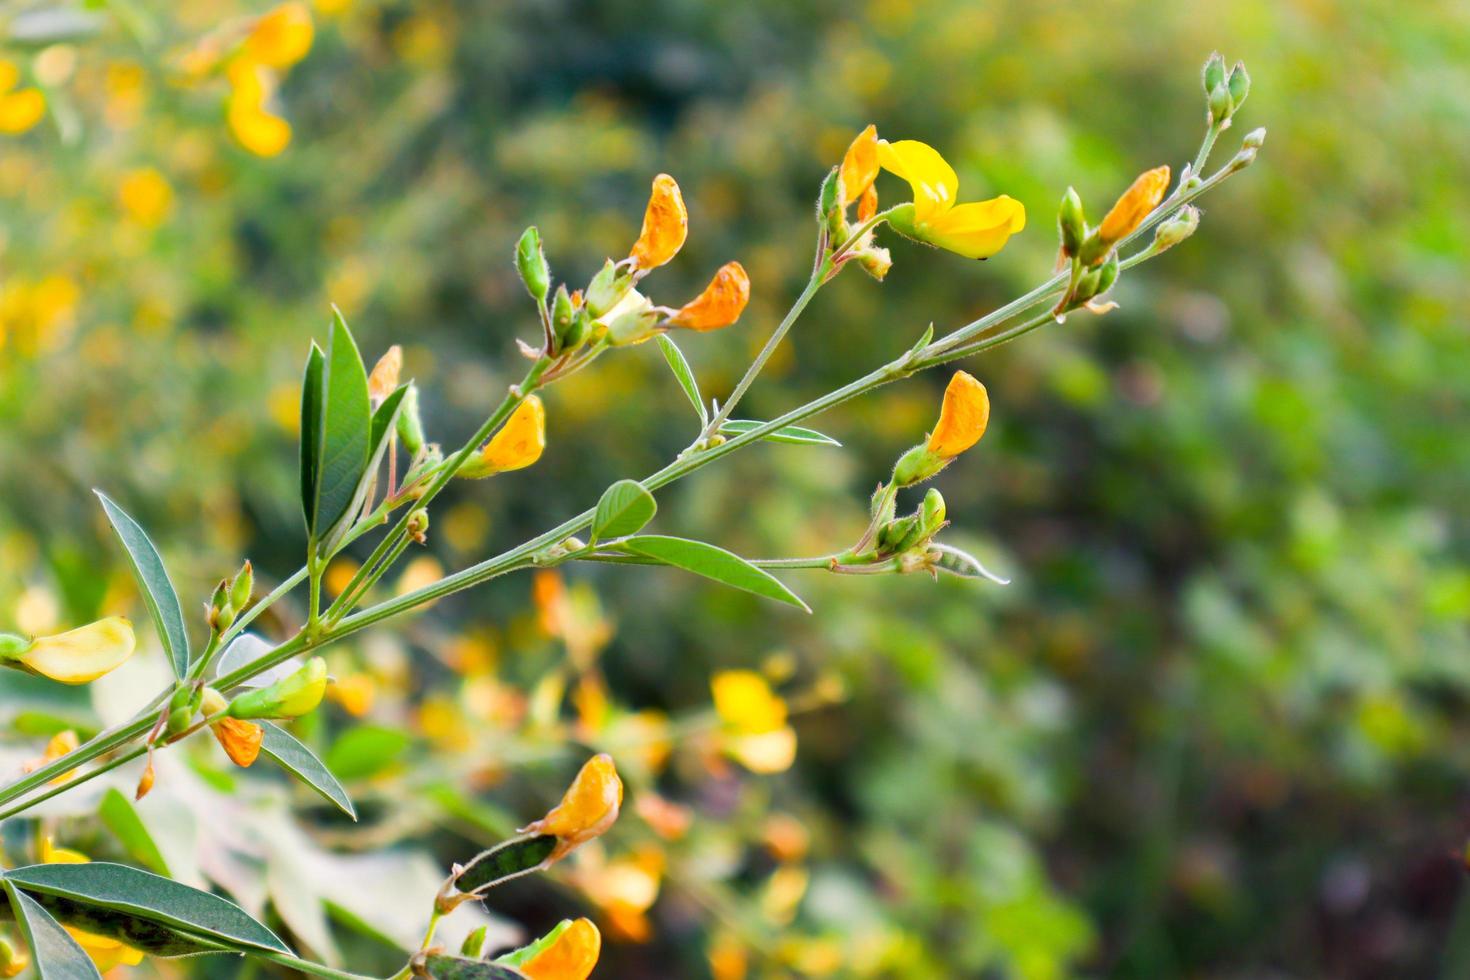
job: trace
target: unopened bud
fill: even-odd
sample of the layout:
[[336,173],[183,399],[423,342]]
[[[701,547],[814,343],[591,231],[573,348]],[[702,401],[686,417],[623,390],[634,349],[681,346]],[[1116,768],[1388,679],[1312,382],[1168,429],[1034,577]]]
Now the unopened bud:
[[135,801],[141,800],[152,790],[155,780],[155,771],[151,753],[135,790]]
[[221,580],[218,585],[212,597],[206,616],[206,620],[211,630],[217,633],[223,633],[232,623],[235,616],[235,610],[230,601],[230,584],[228,580]]
[[415,385],[410,384],[402,400],[396,422],[396,430],[400,441],[409,454],[416,454],[424,447],[424,434],[419,407],[418,390]]
[[516,264],[517,270],[531,296],[539,303],[544,301],[550,287],[550,271],[543,252],[539,231],[534,225],[524,231],[518,242],[516,249]]
[[628,274],[619,274],[616,265],[609,259],[591,281],[586,292],[585,307],[592,318],[599,317],[615,306],[632,286],[632,276]]
[[920,520],[923,537],[927,538],[938,532],[944,524],[946,519],[946,506],[942,495],[937,488],[932,488],[927,491],[920,508]]
[[841,176],[838,167],[833,167],[823,182],[819,195],[818,208],[818,221],[826,231],[829,241],[833,247],[842,243],[848,235]]
[[[574,306],[565,284],[561,284],[558,288],[553,298],[550,313],[553,339],[563,336],[570,329],[575,310]],[[558,346],[552,353],[559,353]]]
[[1246,149],[1258,150],[1263,145],[1267,131],[1265,127],[1258,127],[1245,135],[1242,142],[1242,147]]
[[892,265],[891,255],[888,249],[874,246],[858,251],[856,258],[861,268],[869,275],[877,281],[883,281]]
[[1203,88],[1207,95],[1214,91],[1218,86],[1225,82],[1226,76],[1223,58],[1219,52],[1214,52],[1205,63],[1202,74]]
[[1233,110],[1238,110],[1248,96],[1250,88],[1250,79],[1243,62],[1238,61],[1229,74],[1226,85],[1231,97]]
[[1186,206],[1173,214],[1156,228],[1153,249],[1156,253],[1164,251],[1183,241],[1192,235],[1198,227],[1199,219],[1199,211],[1192,206]]
[[918,516],[911,514],[887,523],[878,531],[877,542],[880,551],[889,554],[900,554],[917,542],[922,534],[922,528]]
[[1058,225],[1061,248],[1064,255],[1070,258],[1078,253],[1086,236],[1085,220],[1082,202],[1074,188],[1069,187],[1060,204],[1058,214]]
[[175,736],[187,729],[201,703],[202,689],[186,685],[178,688],[174,693],[170,701],[170,708],[165,731],[170,737]]
[[419,508],[410,513],[406,525],[406,531],[409,537],[416,543],[422,545],[427,544],[427,534],[429,526],[429,516],[427,510],[423,508]]
[[1105,294],[1115,283],[1119,275],[1120,267],[1118,256],[1115,250],[1097,271],[1098,278],[1093,294],[1095,296]]
[[230,602],[237,612],[246,608],[250,602],[253,592],[253,567],[250,561],[246,560],[230,585]]
[[219,691],[211,687],[205,687],[202,692],[199,704],[200,709],[206,717],[215,717],[228,709],[229,703]]
[[1210,91],[1207,101],[1208,112],[1211,124],[1219,124],[1229,117],[1233,108],[1233,104],[1228,87],[1224,84],[1220,84]]

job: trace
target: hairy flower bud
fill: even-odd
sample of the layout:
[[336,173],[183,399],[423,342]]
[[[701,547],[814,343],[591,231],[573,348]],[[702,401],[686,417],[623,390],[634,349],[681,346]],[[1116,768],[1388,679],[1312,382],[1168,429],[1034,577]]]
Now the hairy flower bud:
[[737,321],[749,301],[750,291],[749,278],[740,262],[732,261],[721,267],[703,292],[676,312],[669,320],[669,324],[698,331],[708,331],[730,325]]
[[396,422],[396,429],[399,440],[409,454],[416,454],[424,447],[425,437],[421,419],[417,385],[410,384],[402,400]]
[[1203,68],[1202,77],[1203,88],[1207,96],[1225,81],[1226,77],[1223,58],[1219,52],[1215,52],[1210,55]]
[[581,769],[559,803],[542,818],[521,829],[523,833],[555,835],[560,840],[547,861],[556,861],[581,844],[602,835],[616,821],[623,798],[623,786],[611,757],[605,753],[594,756]]
[[617,267],[611,260],[607,260],[604,265],[594,277],[588,287],[585,298],[585,306],[589,315],[594,319],[601,316],[616,306],[631,289],[633,281],[631,276],[617,271]]
[[841,179],[839,175],[839,168],[835,167],[830,170],[821,187],[818,202],[818,219],[825,230],[829,241],[834,247],[846,238],[848,233]]
[[946,506],[942,495],[937,488],[929,488],[922,502],[919,513],[922,536],[926,539],[932,536],[942,528],[946,521]]
[[538,229],[534,226],[530,226],[524,231],[517,244],[515,258],[517,270],[529,294],[539,303],[544,302],[550,288],[550,273],[549,266],[545,258]]
[[676,255],[686,239],[688,222],[687,213],[678,184],[669,174],[659,174],[653,182],[651,195],[646,209],[641,232],[630,253],[636,271],[644,272],[663,265]]
[[241,568],[231,582],[229,592],[229,601],[237,612],[242,611],[248,606],[253,594],[253,566],[249,560],[245,560]]
[[1082,202],[1074,188],[1069,187],[1060,204],[1058,212],[1058,227],[1062,253],[1069,258],[1075,256],[1080,250],[1086,234],[1086,228]]
[[1116,202],[1084,245],[1080,257],[1085,265],[1097,265],[1118,242],[1133,232],[1162,201],[1170,182],[1170,169],[1166,164],[1142,173]]
[[1233,109],[1232,99],[1227,85],[1222,83],[1210,91],[1207,100],[1207,109],[1211,125],[1218,125],[1228,119]]
[[1226,86],[1230,95],[1232,104],[1232,112],[1238,111],[1241,106],[1248,96],[1250,87],[1250,79],[1243,62],[1238,61],[1232,69],[1226,81]]
[[1186,206],[1159,224],[1155,232],[1153,249],[1156,253],[1164,251],[1183,241],[1192,235],[1198,227],[1199,219],[1199,210],[1192,206]]

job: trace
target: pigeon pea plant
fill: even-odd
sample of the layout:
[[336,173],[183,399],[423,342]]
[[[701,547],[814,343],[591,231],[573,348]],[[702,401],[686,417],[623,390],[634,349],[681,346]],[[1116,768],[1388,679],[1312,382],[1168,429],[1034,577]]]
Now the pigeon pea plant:
[[[1198,154],[1172,182],[1168,165],[1140,175],[1094,227],[1074,189],[1066,191],[1058,211],[1059,252],[1055,273],[1026,295],[936,338],[933,325],[896,357],[860,378],[769,421],[734,418],[743,397],[815,294],[852,264],[881,281],[892,261],[874,237],[883,226],[909,239],[973,258],[988,258],[1025,226],[1025,208],[1011,197],[957,204],[958,176],[937,150],[916,140],[881,140],[872,125],[863,130],[820,186],[815,261],[810,279],[723,404],[706,401],[671,332],[715,330],[737,321],[751,286],[739,262],[725,264],[701,295],[677,308],[658,305],[643,291],[647,277],[681,250],[689,223],[678,185],[667,174],[656,177],[640,235],[626,259],[610,260],[581,290],[554,283],[535,227],[524,232],[514,257],[540,323],[536,342],[518,341],[529,365],[466,443],[449,454],[425,437],[414,383],[400,383],[401,354],[392,347],[369,373],[344,318],[336,315],[324,347],[311,344],[301,396],[300,487],[306,534],[305,564],[257,600],[251,563],[217,585],[206,604],[207,641],[193,648],[178,595],[148,534],[114,500],[98,496],[131,564],[176,680],[131,720],[88,740],[54,738],[45,758],[0,790],[0,819],[14,819],[49,798],[140,759],[139,798],[153,788],[153,756],[208,727],[235,765],[251,766],[261,752],[351,816],[353,803],[325,765],[278,723],[314,711],[330,681],[318,649],[442,597],[515,571],[589,562],[667,565],[806,610],[806,605],[772,570],[810,569],[839,574],[944,573],[997,580],[972,556],[938,539],[947,523],[944,499],[930,488],[911,513],[898,514],[898,493],[932,477],[982,438],[990,411],[985,387],[965,371],[952,375],[932,432],[898,459],[871,499],[871,521],[858,540],[827,555],[752,562],[710,543],[643,531],[656,515],[655,491],[760,440],[822,445],[833,441],[799,423],[878,387],[994,348],[1080,309],[1104,315],[1115,305],[1105,299],[1122,274],[1192,235],[1201,217],[1191,202],[1253,162],[1265,133],[1255,129],[1226,164],[1206,176],[1211,150],[1247,96],[1248,76],[1214,55],[1205,66],[1206,132]],[[698,417],[698,431],[686,449],[655,474],[612,483],[595,506],[511,549],[401,595],[370,603],[374,587],[413,544],[426,541],[432,504],[452,478],[484,479],[531,466],[545,449],[544,408],[537,394],[612,350],[654,339]],[[138,869],[87,860],[38,837],[35,864],[2,872],[5,906],[25,944],[5,942],[1,966],[12,976],[30,959],[46,977],[97,977],[98,969],[151,956],[232,953],[324,977],[359,977],[298,957],[267,928],[223,898]],[[396,977],[582,979],[596,964],[601,936],[588,919],[566,922],[528,947],[495,956],[480,930],[452,954],[433,941],[439,919],[508,879],[547,868],[615,822],[624,792],[612,759],[602,754],[588,761],[559,805],[515,838],[454,868],[436,897],[428,932]],[[6,665],[70,684],[87,683],[125,661],[136,645],[130,623],[113,617],[52,637],[0,634],[0,658]],[[297,633],[273,644],[245,630],[255,618],[304,582],[308,594],[306,620]],[[322,582],[327,563],[360,538],[387,529],[334,601],[323,601]],[[876,180],[882,170],[908,182],[913,197],[880,211]],[[1152,229],[1152,240],[1126,255],[1127,247]]]

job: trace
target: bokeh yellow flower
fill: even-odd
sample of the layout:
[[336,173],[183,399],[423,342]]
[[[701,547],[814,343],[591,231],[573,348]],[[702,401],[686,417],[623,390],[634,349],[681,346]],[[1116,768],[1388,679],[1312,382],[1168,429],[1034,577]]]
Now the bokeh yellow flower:
[[750,285],[747,273],[739,262],[731,261],[721,268],[701,294],[677,311],[669,320],[670,324],[702,332],[721,328],[737,321],[749,301]]
[[687,237],[688,221],[686,209],[678,183],[669,174],[660,174],[654,179],[640,234],[630,254],[636,270],[645,271],[662,266],[677,254]]
[[124,212],[130,219],[146,228],[154,228],[161,224],[172,209],[174,197],[172,187],[159,171],[150,166],[130,171],[123,176],[118,188],[118,201]]
[[956,457],[979,441],[986,431],[990,410],[987,391],[982,383],[966,372],[960,370],[951,379],[946,389],[939,419],[927,442],[929,451],[945,459]]
[[743,734],[761,734],[779,729],[786,723],[788,711],[784,700],[773,692],[764,677],[754,671],[744,670],[731,670],[718,673],[712,678],[711,686],[715,709],[725,726]]
[[287,2],[274,8],[259,18],[246,39],[243,47],[246,57],[256,62],[278,69],[288,68],[301,60],[310,50],[314,37],[312,16],[306,4],[301,2]]
[[1011,235],[1025,228],[1025,208],[1018,200],[1002,195],[985,201],[957,204],[958,178],[950,164],[931,146],[917,140],[902,140],[897,142],[879,141],[876,149],[881,167],[907,181],[913,190],[913,214],[894,212],[889,222],[894,229],[907,236],[970,258],[986,258],[1001,250]]
[[231,64],[228,74],[232,89],[227,104],[227,122],[238,142],[250,152],[263,157],[273,157],[282,152],[291,140],[292,132],[290,124],[284,119],[271,113],[267,108],[268,101],[275,91],[275,77],[265,66],[247,59],[238,59]]
[[0,59],[0,133],[13,134],[23,133],[37,124],[44,115],[46,103],[43,93],[35,87],[16,88],[20,81],[20,71],[17,65],[8,59]]

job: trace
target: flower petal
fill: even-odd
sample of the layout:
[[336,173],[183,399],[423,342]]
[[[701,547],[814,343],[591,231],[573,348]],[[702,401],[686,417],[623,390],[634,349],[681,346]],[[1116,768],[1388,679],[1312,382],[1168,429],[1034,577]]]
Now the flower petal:
[[914,140],[903,140],[894,142],[878,141],[878,160],[881,167],[909,182],[914,192],[915,224],[923,224],[953,207],[958,189],[958,179],[954,170],[938,151],[927,144]]
[[846,152],[840,170],[844,197],[843,204],[848,205],[863,196],[871,187],[879,169],[876,127],[870,123],[853,141]]
[[918,230],[930,243],[970,258],[987,258],[1000,250],[1012,234],[1022,229],[1025,223],[1025,207],[1012,198],[1003,195],[990,200],[959,205],[940,215]]

